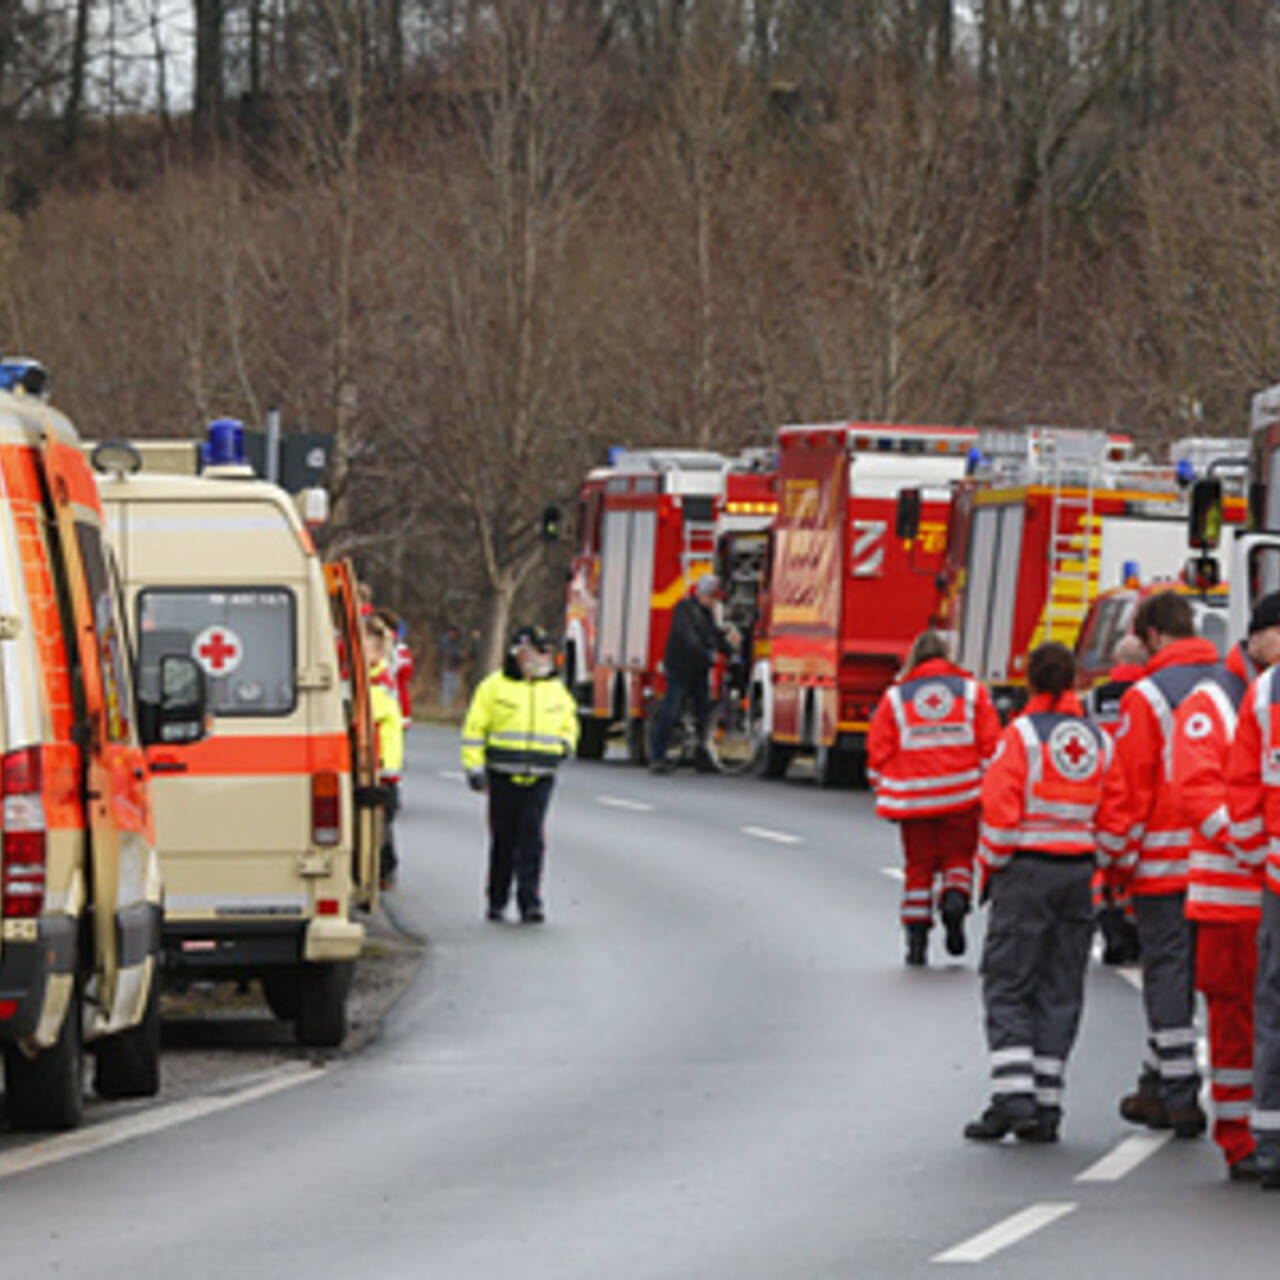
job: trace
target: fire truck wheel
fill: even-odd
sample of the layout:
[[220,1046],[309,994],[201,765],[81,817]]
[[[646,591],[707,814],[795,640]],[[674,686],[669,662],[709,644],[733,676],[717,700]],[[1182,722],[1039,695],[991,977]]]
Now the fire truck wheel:
[[576,757],[587,760],[601,760],[605,752],[608,726],[608,721],[604,718],[588,715],[580,715],[579,719],[580,731]]
[[93,1046],[95,1065],[93,1087],[98,1096],[105,1099],[156,1096],[160,1087],[160,1069],[159,1064],[161,1035],[159,990],[160,980],[155,973],[142,1019],[137,1026],[104,1039]]
[[268,970],[260,975],[260,980],[266,1002],[273,1015],[280,1021],[292,1021],[297,1018],[300,1001],[301,977],[299,969],[295,967]]
[[627,738],[628,758],[633,764],[644,765],[648,763],[651,726],[649,719],[642,717],[633,717],[628,722]]
[[335,1047],[341,1044],[346,1032],[346,1001],[353,973],[353,962],[306,963],[301,968],[298,1014],[295,1026],[295,1034],[299,1044],[315,1047]]
[[820,787],[831,789],[850,787],[856,785],[858,772],[856,756],[852,753],[837,747],[821,747],[816,754],[816,771]]
[[83,1073],[81,996],[77,982],[68,1005],[56,1044],[30,1058],[15,1046],[6,1046],[4,1053],[6,1109],[10,1127],[20,1130],[65,1130],[77,1127],[83,1119]]
[[757,757],[757,770],[761,777],[772,779],[784,778],[793,755],[793,748],[776,742],[769,738],[762,740]]

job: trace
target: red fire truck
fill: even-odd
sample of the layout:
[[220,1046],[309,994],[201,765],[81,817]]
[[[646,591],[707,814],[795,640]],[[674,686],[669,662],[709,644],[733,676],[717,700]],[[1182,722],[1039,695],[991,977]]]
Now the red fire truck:
[[[865,762],[865,735],[877,701],[898,670],[915,635],[927,625],[935,599],[935,577],[941,566],[951,482],[961,477],[978,432],[971,428],[845,423],[781,428],[778,437],[778,504],[759,647],[751,681],[752,716],[759,743],[757,764],[765,776],[782,777],[795,754],[812,752],[824,786],[861,781]],[[921,504],[915,536],[906,541],[895,535],[895,508],[899,493],[907,485],[920,490]]]
[[764,537],[773,515],[770,454],[751,450],[735,460],[715,452],[673,449],[619,452],[609,467],[593,469],[582,486],[578,503],[577,538],[566,602],[564,675],[579,704],[581,730],[578,753],[584,759],[601,759],[611,730],[623,730],[631,759],[642,764],[648,757],[649,720],[663,691],[661,664],[674,607],[696,580],[720,564],[727,583],[726,620],[749,624],[755,608],[756,581],[764,560]]
[[[1197,471],[1227,459],[1239,476],[1242,442],[1197,439],[1172,446],[1168,465],[1134,460],[1131,439],[1098,431],[1033,428],[1020,431],[984,431],[979,440],[977,473],[957,487],[951,511],[944,568],[940,577],[939,625],[954,634],[957,661],[989,685],[998,709],[1007,716],[1025,701],[1025,671],[1028,652],[1050,638],[1073,646],[1089,606],[1103,586],[1118,585],[1137,574],[1145,581],[1179,579],[1185,560],[1186,489]],[[1245,517],[1243,498],[1228,498],[1224,518],[1239,525]]]

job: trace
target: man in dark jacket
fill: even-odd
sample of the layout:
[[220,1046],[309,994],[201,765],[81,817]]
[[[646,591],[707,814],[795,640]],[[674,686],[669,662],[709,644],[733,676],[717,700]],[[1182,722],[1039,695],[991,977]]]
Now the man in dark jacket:
[[710,607],[720,584],[713,574],[698,579],[691,593],[675,606],[663,660],[666,690],[656,718],[651,746],[652,769],[656,772],[668,772],[672,766],[666,758],[671,731],[687,698],[692,705],[697,734],[697,756],[699,768],[709,765],[704,742],[708,712],[708,675],[717,651],[733,657],[733,645],[716,623]]

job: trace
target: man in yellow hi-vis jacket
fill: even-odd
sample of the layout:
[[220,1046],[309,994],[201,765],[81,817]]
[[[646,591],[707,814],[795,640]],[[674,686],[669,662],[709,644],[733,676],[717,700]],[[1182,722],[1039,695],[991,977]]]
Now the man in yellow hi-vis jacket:
[[549,637],[539,627],[523,626],[514,633],[502,669],[487,676],[476,689],[463,726],[461,758],[471,789],[489,792],[490,844],[487,889],[487,919],[502,921],[514,876],[520,917],[525,924],[544,922],[541,882],[544,847],[543,825],[558,764],[575,749],[578,733],[577,708],[567,689],[556,677],[553,648]]

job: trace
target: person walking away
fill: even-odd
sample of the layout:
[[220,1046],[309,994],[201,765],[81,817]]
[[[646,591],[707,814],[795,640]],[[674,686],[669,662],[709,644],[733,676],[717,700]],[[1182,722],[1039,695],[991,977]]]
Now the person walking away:
[[1035,649],[1028,660],[1029,701],[1023,713],[1005,729],[982,784],[979,868],[991,902],[981,967],[986,1036],[990,1057],[991,1099],[983,1114],[964,1128],[967,1139],[993,1142],[1012,1132],[1023,1141],[1056,1142],[1061,1118],[1065,1065],[1077,1034],[1092,934],[1091,879],[1095,861],[1094,820],[1113,747],[1109,735],[1083,715],[1083,707],[1073,691],[1076,663],[1070,650],[1056,641]]
[[946,949],[951,956],[965,954],[964,920],[970,908],[982,769],[993,754],[1000,734],[1000,722],[987,690],[966,671],[951,663],[948,645],[940,634],[931,630],[918,634],[907,656],[904,670],[879,701],[868,735],[868,776],[876,792],[877,815],[899,824],[906,868],[900,917],[906,933],[906,964],[924,966],[934,913],[934,881],[941,880],[939,911],[946,930]]
[[545,632],[535,626],[522,626],[513,634],[502,668],[484,677],[475,691],[462,729],[461,758],[469,785],[476,791],[488,791],[490,841],[487,883],[487,918],[494,922],[503,920],[514,877],[518,909],[523,923],[540,924],[545,920],[542,885],[545,844],[544,824],[558,764],[575,750],[578,733],[577,708],[570,694],[556,675],[553,644]]
[[[1263,873],[1253,1016],[1254,1020],[1251,1131],[1255,1144],[1255,1163],[1263,1188],[1280,1191],[1280,765],[1280,645],[1268,637],[1266,655],[1273,661],[1245,692],[1227,765],[1227,792],[1236,860],[1242,867]],[[1250,623],[1270,632],[1272,622],[1280,618],[1274,592],[1258,602]]]
[[400,807],[400,781],[403,765],[404,728],[399,706],[394,694],[388,659],[391,637],[383,622],[372,613],[364,619],[366,653],[369,664],[370,700],[378,751],[379,784],[383,792],[383,838],[379,853],[380,884],[383,889],[394,889],[398,870],[398,858],[394,841],[393,824]]
[[1261,913],[1261,876],[1238,862],[1231,836],[1226,769],[1241,704],[1251,680],[1280,655],[1280,592],[1262,599],[1252,612],[1247,640],[1234,646],[1177,710],[1173,739],[1173,781],[1182,816],[1192,830],[1185,913],[1196,927],[1196,983],[1206,1002],[1211,1092],[1214,1105],[1213,1138],[1223,1152],[1232,1181],[1257,1178],[1254,1142],[1249,1129],[1252,1095],[1254,986],[1257,963],[1256,937]]
[[[1093,893],[1095,918],[1103,938],[1103,964],[1121,965],[1138,963],[1140,952],[1131,894],[1127,887],[1128,877],[1098,868],[1094,872]],[[1083,700],[1086,715],[1114,738],[1121,722],[1120,704],[1124,694],[1144,673],[1147,651],[1137,636],[1130,633],[1121,637],[1113,649],[1112,664],[1107,680],[1090,689]]]
[[697,768],[705,770],[711,767],[705,744],[709,706],[709,673],[718,651],[732,660],[735,650],[732,640],[717,625],[711,608],[719,588],[719,580],[709,573],[698,580],[689,595],[680,600],[674,608],[663,659],[663,668],[666,686],[656,717],[651,744],[651,769],[657,773],[668,773],[675,766],[666,758],[672,730],[687,700],[692,706],[695,726]]
[[451,711],[458,702],[462,687],[462,673],[467,661],[466,648],[459,627],[451,625],[443,631],[438,644],[440,702],[442,710]]
[[1151,655],[1144,677],[1125,693],[1121,703],[1122,722],[1115,739],[1115,763],[1105,780],[1098,818],[1098,852],[1103,867],[1130,881],[1140,942],[1144,1006],[1148,1029],[1147,1049],[1136,1090],[1120,1100],[1120,1115],[1129,1122],[1172,1131],[1183,1139],[1202,1135],[1207,1121],[1198,1101],[1200,1083],[1195,1056],[1194,1001],[1194,925],[1185,915],[1188,858],[1193,834],[1178,805],[1171,769],[1173,719],[1183,700],[1219,663],[1215,645],[1194,634],[1194,615],[1186,596],[1164,590],[1139,603],[1133,629]]

